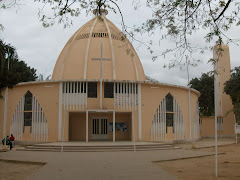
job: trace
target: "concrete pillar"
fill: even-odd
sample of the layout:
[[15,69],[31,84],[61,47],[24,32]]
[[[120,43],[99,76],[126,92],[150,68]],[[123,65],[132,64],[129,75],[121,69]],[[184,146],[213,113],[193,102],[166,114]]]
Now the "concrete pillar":
[[62,92],[63,88],[63,84],[61,81],[59,84],[59,109],[58,124],[58,141],[61,141],[61,137],[62,123],[62,94],[63,90]]
[[138,83],[138,117],[139,131],[139,136],[138,134],[139,138],[139,141],[142,141],[142,117],[141,114],[142,116],[141,111],[141,103],[142,105],[141,100],[141,85],[142,84]]
[[86,111],[86,142],[88,142],[88,111]]
[[115,142],[115,110],[113,113],[113,142]]

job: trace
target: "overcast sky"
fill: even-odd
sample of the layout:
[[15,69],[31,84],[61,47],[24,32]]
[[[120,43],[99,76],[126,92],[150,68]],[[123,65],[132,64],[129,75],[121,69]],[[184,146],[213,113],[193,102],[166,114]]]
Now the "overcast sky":
[[[38,70],[38,74],[42,74],[46,77],[52,73],[57,58],[68,39],[84,24],[93,18],[93,16],[83,14],[76,18],[73,18],[73,26],[64,29],[62,25],[55,24],[53,27],[43,28],[41,23],[38,18],[38,10],[43,6],[40,4],[22,0],[20,8],[11,8],[6,10],[0,9],[0,24],[3,24],[5,28],[2,32],[0,30],[0,38],[16,47],[20,59],[25,61],[30,66]],[[140,45],[136,42],[133,42],[133,45],[136,49],[143,66],[146,75],[156,79],[163,83],[167,83],[185,86],[187,85],[187,75],[185,67],[176,67],[169,70],[168,68],[163,68],[164,64],[168,64],[171,56],[161,57],[154,62],[152,61],[152,57],[145,47],[136,48]],[[146,19],[151,17],[151,10],[143,6],[136,11],[133,7],[130,1],[124,0],[119,4],[122,11],[126,25],[130,27],[134,25],[141,25]],[[201,74],[212,70],[212,65],[207,63],[210,58],[212,58],[212,51],[206,51],[203,55],[195,54],[195,58],[203,60],[197,67],[189,67],[190,79],[201,76]],[[240,61],[239,57],[240,47],[234,44],[229,44],[230,50],[231,68],[238,66],[240,66]],[[167,40],[159,42],[159,37],[157,32],[153,38],[157,39],[153,48],[157,54],[160,54],[164,48],[174,46]],[[200,46],[205,46],[204,35],[204,31],[203,31],[191,37],[191,40]],[[106,17],[113,22],[117,26],[121,29],[121,18],[119,14],[114,14],[112,11]],[[240,38],[240,27],[234,27],[229,32],[229,37]],[[139,36],[137,37],[144,40],[152,38],[147,35]],[[49,13],[46,8],[46,13]],[[212,44],[206,44],[209,46]]]

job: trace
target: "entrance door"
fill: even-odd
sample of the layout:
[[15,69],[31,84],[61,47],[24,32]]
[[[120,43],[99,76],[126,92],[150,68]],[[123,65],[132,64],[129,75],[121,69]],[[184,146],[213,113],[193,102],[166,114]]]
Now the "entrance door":
[[92,121],[92,139],[95,140],[104,140],[108,139],[108,119],[106,118],[93,118]]

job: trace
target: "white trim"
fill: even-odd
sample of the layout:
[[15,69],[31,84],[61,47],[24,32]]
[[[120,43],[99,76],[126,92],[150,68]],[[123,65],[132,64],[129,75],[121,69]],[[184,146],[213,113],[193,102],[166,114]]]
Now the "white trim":
[[123,110],[126,110],[126,83],[123,83],[123,94],[122,92],[123,98],[122,96],[123,100]]
[[65,53],[63,64],[61,69],[60,80],[62,80],[62,75],[64,67],[66,60],[66,58],[69,52],[71,47],[72,47],[72,45],[75,40],[77,36],[80,31],[86,24],[84,24],[77,32],[73,39],[72,40],[69,46],[68,46],[66,54]]
[[86,111],[86,142],[88,142],[88,111]]
[[[88,106],[87,101],[88,96],[87,98],[88,94],[88,82],[86,82],[86,87],[85,100],[85,107],[87,110],[87,104]],[[83,92],[84,94],[84,91]]]
[[138,83],[138,117],[139,131],[139,141],[142,141],[142,121],[141,106],[141,85],[142,84]]
[[[131,58],[134,64],[135,71],[136,75],[137,81],[139,81],[139,77],[137,68],[136,63],[134,56],[132,56],[131,54],[129,55],[133,57]],[[130,46],[128,42],[128,46],[130,50],[131,52],[132,50]],[[133,53],[133,52],[132,51],[132,53]]]
[[115,63],[115,59],[114,50],[111,34],[110,29],[106,20],[103,16],[102,18],[104,19],[104,22],[106,26],[109,36],[110,45],[111,49],[112,57],[113,71],[113,79],[116,80],[116,76]]
[[115,111],[113,111],[113,142],[115,142]]
[[72,82],[69,82],[70,88],[69,86],[70,90],[69,95],[70,96],[69,100],[70,104],[69,102],[70,108],[71,111],[72,109]]
[[136,151],[135,140],[135,129],[134,118],[134,114],[132,110],[132,136],[134,144],[134,151]]
[[[79,99],[80,110],[84,109],[82,107],[82,98],[80,98],[81,96],[79,98]],[[82,84],[82,82],[80,82],[80,89],[79,94],[81,94]],[[83,90],[83,92],[84,92],[84,91]]]
[[98,17],[96,17],[91,28],[89,36],[87,45],[86,50],[85,56],[84,71],[84,79],[86,79],[87,69],[87,65],[88,55],[90,44],[91,39],[93,30],[97,21]]
[[[72,96],[72,102],[75,102],[71,104],[73,105],[73,110],[75,110],[75,105],[76,105],[75,101],[76,103],[75,98],[77,97]],[[73,86],[72,89],[73,87],[72,93],[75,94],[76,94],[75,88],[76,90],[75,85],[76,82],[73,82]]]
[[61,136],[62,122],[62,97],[63,93],[62,92],[63,88],[63,84],[61,81],[59,84],[59,107],[58,122],[58,141],[61,141]]
[[110,110],[98,109],[89,109],[86,111],[93,112],[114,112],[114,110],[108,109]]
[[[155,82],[141,81],[128,80],[124,80],[124,83],[125,82],[138,83],[142,83],[144,85],[158,85],[162,86],[173,87],[187,90],[190,88],[188,87],[182,86],[170,84],[164,83]],[[16,86],[22,86],[34,84],[42,84],[55,83],[62,82],[62,80],[50,80],[46,81],[34,81],[18,83]],[[87,80],[80,79],[82,80],[77,80],[67,79],[63,81],[76,81],[80,82],[80,81],[84,82]],[[97,82],[100,80],[98,79],[87,79],[88,82]],[[200,92],[196,90],[191,88],[191,92],[193,92],[198,95],[200,96]],[[103,79],[103,82],[113,82],[113,80],[105,79]],[[117,82],[123,82],[123,81],[114,81]]]

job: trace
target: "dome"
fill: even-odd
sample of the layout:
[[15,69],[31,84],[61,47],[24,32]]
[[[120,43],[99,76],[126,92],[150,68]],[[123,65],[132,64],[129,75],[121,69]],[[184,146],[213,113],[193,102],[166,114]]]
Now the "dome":
[[61,52],[55,65],[54,70],[52,76],[52,80],[77,80],[84,79],[89,80],[93,79],[96,80],[100,79],[101,69],[101,45],[102,47],[102,79],[111,81],[120,80],[145,81],[145,76],[143,68],[139,58],[136,52],[133,47],[129,41],[124,35],[113,23],[103,16],[97,16],[88,22],[76,31],[66,44]]

